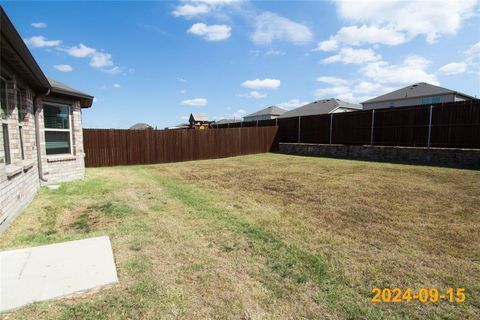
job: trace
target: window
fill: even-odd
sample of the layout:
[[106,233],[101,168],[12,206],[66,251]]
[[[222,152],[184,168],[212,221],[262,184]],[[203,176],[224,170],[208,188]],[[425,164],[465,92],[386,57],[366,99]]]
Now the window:
[[21,92],[22,91],[18,90],[16,92],[16,107],[18,115],[18,121],[23,121],[22,108],[22,102],[21,98],[22,98]]
[[8,128],[8,124],[4,124],[6,123],[2,124],[3,138],[4,149],[5,155],[5,162],[7,165],[11,164],[10,149],[9,141]]
[[45,135],[46,153],[47,155],[62,154],[71,154],[71,142],[70,109],[68,105],[45,104],[43,109],[44,119]]
[[0,102],[1,106],[0,110],[1,118],[6,118],[7,114],[7,81],[3,78],[0,77]]
[[23,135],[23,130],[22,126],[19,126],[19,141],[20,145],[21,159],[24,160],[25,158],[24,148]]

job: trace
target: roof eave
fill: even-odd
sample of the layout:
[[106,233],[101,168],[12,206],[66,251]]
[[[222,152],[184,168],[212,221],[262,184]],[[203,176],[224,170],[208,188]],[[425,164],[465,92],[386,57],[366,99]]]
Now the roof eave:
[[24,42],[22,38],[7,15],[2,6],[0,6],[1,22],[1,32],[10,43],[12,47],[18,54],[18,55],[28,69],[32,73],[33,77],[37,80],[36,87],[46,90],[51,89],[50,84]]
[[84,94],[76,93],[69,91],[56,88],[52,88],[50,92],[50,94],[57,94],[69,97],[77,98],[81,101],[80,102],[82,108],[89,108],[92,106],[94,97],[89,95]]

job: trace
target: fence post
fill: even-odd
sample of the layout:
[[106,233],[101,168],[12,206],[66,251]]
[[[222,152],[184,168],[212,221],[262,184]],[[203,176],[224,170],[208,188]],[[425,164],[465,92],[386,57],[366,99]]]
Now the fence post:
[[371,138],[370,145],[373,146],[374,137],[374,133],[375,117],[375,109],[373,109],[372,112],[372,116],[371,133]]
[[429,117],[428,132],[427,148],[430,148],[431,136],[432,119],[433,105],[430,105]]
[[241,129],[243,126],[243,121],[241,121]]
[[275,118],[276,122],[275,126],[278,126],[278,118]]
[[258,127],[259,120],[257,120],[256,123],[256,127]]
[[329,140],[329,144],[332,144],[332,134],[333,118],[333,113],[331,113],[330,116],[330,125]]
[[300,139],[301,124],[301,116],[299,116],[298,119],[298,143],[300,143],[301,137]]

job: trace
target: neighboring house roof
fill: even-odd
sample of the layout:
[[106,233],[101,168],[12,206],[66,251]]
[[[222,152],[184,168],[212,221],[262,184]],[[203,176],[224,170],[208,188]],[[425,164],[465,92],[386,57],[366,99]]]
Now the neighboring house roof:
[[460,92],[437,86],[429,84],[425,82],[420,82],[394,91],[362,102],[362,104],[369,103],[383,102],[387,101],[398,100],[409,98],[416,98],[426,96],[430,96],[452,94],[460,95],[470,99],[476,99],[473,97]]
[[190,116],[189,121],[192,122],[200,122],[209,121],[207,115],[206,115],[202,113],[192,113]]
[[279,107],[274,106],[270,106],[268,107],[263,109],[248,115],[244,116],[244,118],[259,116],[267,115],[278,116],[283,114],[288,110],[283,109]]
[[26,80],[28,81],[31,87],[39,91],[47,92],[50,88],[50,84],[42,71],[30,52],[21,36],[19,34],[4,10],[2,6],[0,6],[0,29],[2,38],[1,59],[12,64],[11,67],[15,68],[16,73],[22,76]]
[[87,94],[72,88],[60,82],[50,78],[48,78],[48,80],[51,86],[51,92],[56,93],[62,95],[72,96],[80,99],[80,100],[82,107],[86,108],[91,107],[91,106],[93,102],[93,96]]
[[313,115],[333,113],[332,112],[339,108],[354,110],[362,110],[362,106],[358,104],[349,103],[335,98],[330,98],[332,99],[327,99],[315,101],[311,103],[289,111],[285,112],[280,118],[285,118],[292,117]]
[[222,119],[214,122],[216,123],[214,124],[222,124],[235,123],[240,122],[243,120],[237,119]]
[[134,125],[129,128],[131,130],[140,130],[153,129],[153,127],[147,124],[143,123],[138,123]]

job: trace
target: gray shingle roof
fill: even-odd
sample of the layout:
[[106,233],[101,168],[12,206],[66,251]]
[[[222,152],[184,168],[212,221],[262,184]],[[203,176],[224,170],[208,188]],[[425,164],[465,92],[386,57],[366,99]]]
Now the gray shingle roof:
[[315,101],[311,103],[289,111],[285,112],[280,118],[284,118],[302,116],[314,115],[323,114],[327,114],[332,112],[338,108],[343,108],[353,110],[362,110],[362,106],[358,104],[349,103],[335,98],[330,98],[332,99],[327,99]]
[[153,129],[153,127],[147,124],[143,123],[138,123],[134,125],[129,128],[131,130],[140,130]]
[[223,119],[215,121],[215,124],[223,124],[232,123],[241,122],[241,120],[239,119]]
[[247,117],[251,117],[265,115],[272,115],[276,116],[284,114],[287,110],[283,109],[279,107],[274,106],[270,106],[268,107],[258,111],[251,114],[246,115],[244,118]]
[[380,102],[410,98],[415,98],[425,96],[429,96],[451,94],[457,94],[468,98],[473,99],[471,96],[455,91],[445,88],[429,84],[425,82],[420,82],[394,91],[362,102],[362,104]]

